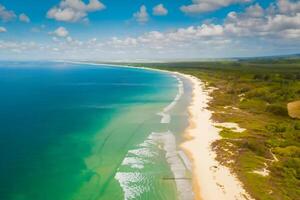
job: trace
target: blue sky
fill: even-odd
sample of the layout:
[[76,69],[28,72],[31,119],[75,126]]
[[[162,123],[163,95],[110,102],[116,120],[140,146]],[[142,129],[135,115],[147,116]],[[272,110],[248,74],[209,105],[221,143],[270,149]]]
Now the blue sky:
[[0,5],[0,59],[78,59],[101,60],[173,60],[249,56],[260,56],[278,54],[299,53],[300,29],[300,2],[291,0],[266,0],[262,1],[248,0],[150,0],[45,0],[41,1],[31,0],[1,0]]

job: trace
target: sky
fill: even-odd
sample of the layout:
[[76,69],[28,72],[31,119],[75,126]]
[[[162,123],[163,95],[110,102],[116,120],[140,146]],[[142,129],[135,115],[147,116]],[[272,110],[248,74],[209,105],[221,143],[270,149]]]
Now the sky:
[[214,58],[248,57],[290,54],[300,53],[300,0],[165,0],[44,0],[40,1],[34,0],[0,0],[0,60],[51,60],[63,59],[109,61],[147,61],[192,60]]

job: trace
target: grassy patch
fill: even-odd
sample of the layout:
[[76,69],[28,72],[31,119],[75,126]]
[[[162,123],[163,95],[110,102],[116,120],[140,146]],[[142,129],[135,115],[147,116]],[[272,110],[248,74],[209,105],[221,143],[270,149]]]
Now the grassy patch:
[[246,137],[246,134],[244,133],[236,132],[228,128],[217,127],[223,129],[220,131],[220,135],[224,138],[229,139],[235,139],[243,137]]

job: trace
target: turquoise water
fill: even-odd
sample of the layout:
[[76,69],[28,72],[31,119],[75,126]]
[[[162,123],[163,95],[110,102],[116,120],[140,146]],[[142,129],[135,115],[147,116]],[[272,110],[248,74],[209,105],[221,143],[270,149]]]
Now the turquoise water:
[[27,200],[110,199],[178,199],[178,188],[175,181],[167,177],[175,177],[165,156],[166,152],[161,146],[160,142],[153,142],[144,148],[152,132],[165,132],[171,130],[179,140],[186,123],[186,115],[183,111],[187,105],[188,99],[183,100],[181,104],[174,109],[174,120],[166,124],[160,123],[161,117],[156,114],[173,101],[178,91],[178,81],[168,74],[149,70],[82,64],[72,64],[48,62],[0,62],[0,195],[0,199],[7,200]]

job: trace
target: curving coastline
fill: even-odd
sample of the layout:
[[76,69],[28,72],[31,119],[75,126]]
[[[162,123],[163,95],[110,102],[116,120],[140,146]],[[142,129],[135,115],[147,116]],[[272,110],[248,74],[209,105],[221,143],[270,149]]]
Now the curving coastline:
[[[165,70],[156,69],[145,67],[138,67],[143,69],[163,72],[171,74],[178,80],[179,84],[179,91],[173,102],[169,105],[161,112],[156,114],[161,115],[161,123],[170,123],[170,118],[169,111],[184,92],[180,89],[182,86],[182,82],[179,77],[189,80],[192,85],[192,101],[188,107],[189,119],[189,125],[185,131],[184,134],[186,141],[179,145],[183,152],[178,150],[177,156],[181,157],[181,154],[187,155],[192,166],[192,184],[194,196],[193,199],[200,200],[213,200],[217,199],[228,200],[248,200],[253,199],[245,190],[241,182],[237,179],[235,175],[231,173],[230,169],[218,163],[215,158],[217,154],[211,149],[211,144],[220,138],[218,125],[211,120],[212,113],[207,108],[211,98],[209,94],[213,88],[205,89],[204,83],[196,77],[178,72],[172,72]],[[158,140],[168,146],[169,141],[165,140],[165,137],[169,137],[173,133],[167,132],[166,136],[162,137],[161,133],[152,133],[149,139],[157,141]],[[177,182],[178,189],[181,193],[187,191],[186,188],[188,188],[186,184],[179,186]],[[164,150],[168,153],[174,154],[175,151],[173,141],[171,147]],[[134,66],[114,65],[109,64],[111,66],[133,68],[138,68]],[[81,62],[71,62],[81,64],[83,63],[97,65],[106,65],[104,64]],[[177,172],[172,170],[174,175],[181,174],[180,170]],[[176,161],[174,167],[179,163]],[[173,163],[169,163],[171,168]],[[184,199],[184,195],[180,197]],[[188,160],[186,159],[180,158],[183,160]],[[189,168],[186,165],[185,168]]]
[[195,195],[195,199],[212,200],[220,199],[225,200],[248,200],[252,198],[244,189],[240,181],[230,172],[229,168],[221,165],[215,160],[216,154],[211,148],[211,144],[220,138],[219,133],[219,129],[216,127],[211,119],[212,113],[207,109],[210,98],[209,94],[212,89],[206,90],[204,84],[198,79],[190,75],[180,74],[184,77],[190,80],[193,85],[193,98],[190,107],[188,108],[190,117],[190,124],[184,134],[186,142],[182,143],[181,147],[189,157],[192,162],[193,170],[193,188]]

